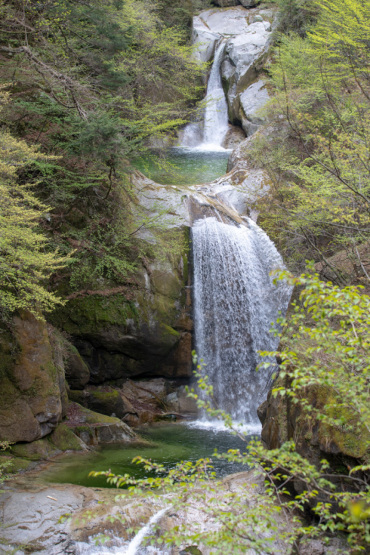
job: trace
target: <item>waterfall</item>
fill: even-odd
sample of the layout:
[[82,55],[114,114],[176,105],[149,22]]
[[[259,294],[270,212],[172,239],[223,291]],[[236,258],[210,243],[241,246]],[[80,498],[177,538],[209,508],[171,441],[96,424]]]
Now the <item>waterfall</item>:
[[152,515],[148,522],[143,526],[129,543],[122,548],[122,544],[127,542],[117,537],[112,538],[119,545],[108,548],[109,547],[104,548],[100,545],[95,545],[94,538],[90,538],[90,543],[80,542],[76,542],[76,553],[83,555],[154,555],[165,554],[168,552],[162,549],[159,552],[157,548],[153,548],[150,546],[142,546],[143,540],[153,533],[154,527],[166,513],[170,510],[171,506],[162,509]]
[[149,521],[136,535],[130,543],[126,550],[121,554],[124,555],[137,555],[140,547],[144,539],[153,532],[153,528],[156,523],[160,520],[169,509],[169,506],[159,511],[152,516]]
[[226,43],[221,41],[216,50],[208,82],[205,103],[203,129],[203,134],[201,134],[200,123],[189,123],[184,129],[182,133],[181,146],[188,147],[195,147],[200,150],[222,150],[222,143],[228,130],[228,111],[226,97],[222,85],[220,70],[224,51]]
[[248,219],[247,226],[228,225],[209,217],[195,222],[192,230],[194,260],[194,302],[195,344],[198,358],[206,363],[205,372],[214,390],[214,398],[218,407],[228,412],[236,422],[254,424],[257,420],[257,407],[264,399],[270,373],[262,369],[256,372],[256,368],[261,360],[257,350],[276,350],[279,341],[271,332],[271,323],[276,321],[280,311],[285,312],[290,298],[290,287],[282,282],[275,286],[269,273],[275,269],[284,267],[282,259],[271,240],[252,220]]
[[222,41],[218,46],[216,50],[212,67],[208,82],[207,89],[204,123],[203,141],[203,145],[217,146],[221,146],[228,129],[228,114],[226,97],[223,90],[220,71],[221,63],[226,43]]

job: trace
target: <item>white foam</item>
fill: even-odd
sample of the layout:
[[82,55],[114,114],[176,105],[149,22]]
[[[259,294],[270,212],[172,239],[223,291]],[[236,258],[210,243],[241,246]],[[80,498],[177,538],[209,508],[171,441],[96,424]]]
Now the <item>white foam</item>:
[[233,423],[233,429],[231,429],[225,425],[223,421],[217,420],[197,420],[186,423],[187,427],[201,429],[217,432],[227,432],[232,433],[233,431],[237,431],[247,435],[254,434],[260,434],[262,427],[259,422],[247,423]]

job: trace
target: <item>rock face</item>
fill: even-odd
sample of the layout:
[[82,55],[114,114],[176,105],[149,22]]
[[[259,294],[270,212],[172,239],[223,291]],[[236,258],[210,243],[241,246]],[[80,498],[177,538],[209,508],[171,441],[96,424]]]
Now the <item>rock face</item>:
[[[229,119],[233,124],[242,124],[243,120],[248,120],[250,124],[257,125],[247,117],[250,111],[247,101],[251,99],[253,104],[262,105],[266,93],[261,94],[260,90],[263,85],[246,92],[256,79],[261,68],[266,58],[271,38],[272,24],[275,12],[271,10],[247,9],[258,4],[251,0],[243,0],[243,6],[209,10],[200,13],[193,21],[193,42],[197,46],[196,55],[200,61],[207,62],[212,59],[216,45],[221,39],[226,40],[225,52],[221,68],[222,80],[228,103]],[[250,127],[246,134],[250,134],[254,128]],[[241,98],[244,93],[244,99],[243,103]],[[256,95],[258,100],[254,101]],[[247,126],[246,122],[243,127]]]
[[[158,510],[170,506],[158,496],[126,496],[117,500],[117,489],[88,488],[77,486],[40,484],[35,481],[18,479],[0,498],[0,508],[4,526],[0,543],[0,552],[4,541],[7,551],[10,546],[20,555],[30,552],[56,555],[109,552],[123,553],[127,551],[129,542],[136,535],[130,530],[142,528]],[[160,535],[178,525],[192,531],[200,528],[218,532],[218,525],[205,509],[208,499],[202,502],[198,499],[164,513],[158,524]],[[227,497],[231,504],[235,494],[243,495],[246,505],[258,504],[263,493],[263,480],[251,471],[229,476],[217,484],[217,492],[212,492],[212,497],[217,496],[222,501]],[[185,546],[179,547],[167,545],[165,553],[176,555],[180,553],[202,553],[209,555],[210,549],[202,547],[198,551],[193,545],[190,549]],[[291,547],[283,540],[272,538],[269,542],[274,553],[291,553]],[[276,512],[275,518],[280,530],[289,531],[294,525],[289,518]],[[156,542],[152,549],[157,554],[164,553],[163,545]],[[271,533],[261,529],[260,538],[268,537]],[[103,535],[105,544],[97,543]]]
[[[286,441],[293,438],[298,452],[312,463],[318,466],[322,459],[326,459],[333,470],[341,473],[344,469],[365,463],[367,455],[368,431],[364,430],[361,436],[340,427],[331,427],[321,422],[313,421],[305,415],[298,404],[292,404],[287,397],[273,397],[270,390],[267,400],[259,408],[258,414],[263,426],[261,436],[264,443],[269,449],[274,449],[279,447]],[[330,398],[330,390],[322,386],[320,388],[311,386],[307,390],[306,394],[307,400],[317,408],[324,407]],[[273,388],[284,385],[278,376]],[[295,485],[299,491],[299,484]]]
[[3,329],[0,335],[0,389],[1,393],[0,414],[0,439],[15,442],[24,441],[29,442],[43,437],[51,432],[61,420],[65,411],[67,400],[64,375],[63,361],[58,350],[58,346],[53,339],[53,330],[29,313],[25,312],[14,318],[10,329]]
[[[189,232],[186,209],[182,200],[183,194],[177,187],[158,185],[136,171],[131,180],[138,192],[137,200],[147,219],[158,218],[158,211],[169,211],[160,217],[169,242],[163,244],[164,252],[155,259],[144,258],[131,279],[131,286],[126,291],[108,284],[106,289],[100,285],[96,295],[93,291],[72,299],[51,317],[56,327],[68,333],[89,368],[87,374],[73,357],[69,359],[73,376],[70,386],[74,389],[84,387],[88,373],[89,384],[101,384],[110,380],[122,380],[135,376],[164,376],[170,378],[190,377],[192,373],[191,350],[192,346],[191,301],[189,288],[188,255]],[[143,226],[137,233],[144,245],[156,244],[158,240],[156,232]]]

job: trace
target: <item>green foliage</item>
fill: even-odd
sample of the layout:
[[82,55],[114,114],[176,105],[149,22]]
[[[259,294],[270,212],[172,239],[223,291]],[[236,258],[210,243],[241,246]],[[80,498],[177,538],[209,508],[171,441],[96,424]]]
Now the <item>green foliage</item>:
[[[0,485],[7,479],[7,475],[6,473],[8,468],[11,466],[12,462],[10,458],[5,458],[7,459],[0,460]],[[0,452],[8,450],[10,446],[9,442],[4,441],[0,441]]]
[[[279,355],[282,360],[279,376],[281,379],[288,377],[289,387],[283,387],[273,390],[273,395],[288,395],[293,403],[299,404],[300,410],[326,427],[329,435],[335,434],[335,430],[349,432],[357,438],[358,443],[364,441],[366,447],[370,446],[370,362],[369,358],[370,346],[370,298],[355,287],[340,288],[329,283],[321,282],[316,275],[305,274],[297,278],[293,278],[284,272],[279,279],[288,279],[291,285],[305,287],[300,295],[300,304],[294,303],[290,319],[281,321],[283,338]],[[324,388],[326,405],[314,407],[307,394],[308,388]]]
[[137,240],[137,229],[145,227],[158,230],[161,222],[140,213],[135,192],[130,182],[130,161],[147,152],[152,141],[171,135],[178,126],[186,122],[198,93],[201,69],[191,57],[192,48],[187,45],[187,31],[182,24],[173,27],[168,16],[170,8],[166,3],[149,5],[139,0],[76,0],[48,0],[44,2],[27,2],[12,0],[0,5],[0,48],[3,58],[1,81],[9,92],[9,102],[2,113],[1,127],[26,141],[28,145],[39,144],[48,157],[35,156],[27,168],[24,180],[35,182],[34,196],[51,208],[43,227],[62,254],[67,254],[72,246],[76,251],[72,265],[55,275],[53,287],[63,290],[68,279],[70,288],[96,287],[101,279],[123,284],[140,256],[150,249]]
[[314,21],[317,14],[317,7],[312,0],[275,0],[279,7],[278,18],[278,31],[285,34],[292,32],[296,32],[301,36],[305,36],[307,30]]
[[275,95],[268,109],[272,125],[268,136],[262,136],[256,141],[254,156],[270,175],[272,183],[271,191],[260,203],[261,216],[265,230],[278,241],[282,251],[298,268],[303,266],[306,259],[314,259],[320,262],[324,271],[340,284],[349,280],[329,257],[342,249],[348,261],[344,274],[355,274],[363,281],[369,281],[369,259],[362,253],[369,238],[370,183],[369,178],[369,104],[370,94],[368,74],[369,56],[367,37],[369,30],[369,3],[362,0],[326,0],[312,4],[318,11],[317,22],[310,29],[305,39],[295,34],[283,37],[275,54],[275,62],[271,65],[272,84]]
[[2,318],[17,310],[24,309],[30,310],[37,317],[41,317],[41,312],[52,310],[56,304],[61,304],[61,300],[43,286],[43,282],[56,270],[64,267],[68,261],[67,257],[60,256],[57,252],[47,252],[48,241],[45,235],[38,229],[40,218],[45,217],[50,208],[39,201],[32,191],[29,183],[20,183],[18,175],[24,168],[35,160],[47,158],[35,148],[28,146],[25,142],[17,140],[8,133],[2,132],[0,136],[0,241],[0,308]]
[[[366,457],[350,467],[341,476],[325,459],[316,464],[307,460],[290,440],[277,449],[267,450],[258,442],[248,442],[244,453],[234,450],[213,456],[244,464],[249,469],[254,469],[253,480],[238,488],[228,488],[214,476],[211,460],[200,460],[195,463],[183,462],[168,471],[162,466],[138,457],[135,462],[157,472],[157,476],[138,481],[129,475],[115,476],[111,472],[93,473],[106,475],[110,483],[127,489],[123,496],[141,496],[148,492],[162,508],[167,503],[172,513],[180,513],[185,520],[187,508],[198,510],[197,522],[184,520],[184,525],[171,528],[161,536],[160,542],[181,547],[190,543],[209,548],[212,553],[245,553],[249,548],[258,553],[289,552],[316,536],[323,540],[344,532],[348,542],[348,553],[365,553],[370,543],[370,489],[366,478],[370,470]],[[280,321],[282,340],[280,353],[260,353],[282,357],[280,377],[286,385],[272,391],[275,396],[287,397],[302,410],[303,418],[313,426],[325,427],[329,436],[335,436],[338,430],[352,433],[356,440],[364,444],[363,454],[370,451],[370,416],[369,395],[370,381],[369,348],[370,298],[352,286],[344,289],[320,281],[316,275],[306,274],[296,278],[285,272],[278,277],[301,289],[300,304],[296,304],[291,318]],[[244,433],[234,426],[229,416],[212,408],[212,391],[201,364],[198,367],[199,387],[208,397],[208,401],[200,401],[195,391],[190,394],[214,417],[222,418],[227,426],[242,438]],[[322,409],[318,410],[317,398],[307,395],[311,387],[318,387],[330,392]],[[309,506],[315,520],[304,520]],[[259,485],[261,479],[265,481],[264,490]],[[255,493],[251,484],[255,483]]]

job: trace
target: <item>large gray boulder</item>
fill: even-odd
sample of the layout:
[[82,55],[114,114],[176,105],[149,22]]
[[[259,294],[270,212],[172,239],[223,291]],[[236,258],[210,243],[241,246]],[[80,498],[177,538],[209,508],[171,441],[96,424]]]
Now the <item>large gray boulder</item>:
[[245,33],[241,34],[229,39],[226,46],[224,60],[221,67],[221,73],[224,85],[227,92],[227,97],[229,113],[229,118],[232,123],[238,123],[240,120],[239,112],[240,108],[240,96],[254,81],[263,65],[267,54],[271,35],[271,26],[269,22],[265,21],[257,21],[249,25]]
[[234,8],[220,9],[213,9],[202,12],[193,18],[193,43],[196,47],[195,56],[202,62],[207,62],[212,59],[214,52],[216,43],[223,37],[235,36],[246,32],[248,27],[248,13],[243,7],[239,6]]
[[248,137],[258,130],[258,128],[264,121],[260,112],[267,102],[270,97],[266,88],[263,80],[258,80],[247,88],[243,93],[241,93],[239,98],[240,104],[239,116],[241,120],[242,127]]

